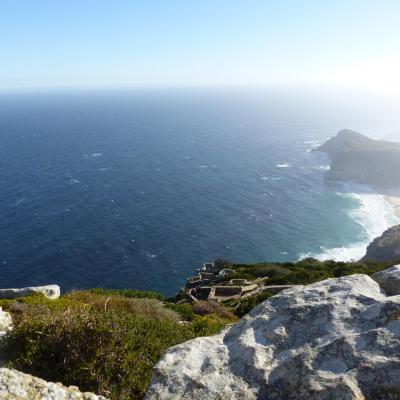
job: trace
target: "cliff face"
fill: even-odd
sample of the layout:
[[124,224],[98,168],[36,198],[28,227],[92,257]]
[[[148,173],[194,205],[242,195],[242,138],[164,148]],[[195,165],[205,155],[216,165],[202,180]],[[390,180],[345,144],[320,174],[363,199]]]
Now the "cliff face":
[[395,261],[400,260],[400,224],[395,226],[387,230],[379,237],[374,240],[367,248],[367,252],[362,261],[368,260],[375,261]]
[[235,325],[218,335],[195,339],[171,348],[155,367],[146,400],[157,400],[244,399],[248,400],[265,399],[287,400],[370,399],[394,399],[400,384],[400,322],[399,318],[400,296],[396,296],[400,288],[387,287],[385,283],[394,281],[400,274],[400,267],[394,267],[377,276],[376,281],[365,275],[355,275],[332,279],[309,285],[286,290],[262,303]]
[[351,130],[343,130],[315,150],[325,152],[331,157],[331,165],[329,170],[326,175],[327,179],[338,181],[353,181],[369,185],[376,188],[391,189],[400,188],[400,143],[382,141],[374,140]]

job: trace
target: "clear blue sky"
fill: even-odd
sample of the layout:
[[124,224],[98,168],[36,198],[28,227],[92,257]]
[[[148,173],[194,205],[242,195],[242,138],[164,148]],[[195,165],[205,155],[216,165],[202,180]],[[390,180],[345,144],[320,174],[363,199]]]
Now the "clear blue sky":
[[400,88],[400,0],[391,0],[158,0],[29,0],[7,1],[0,1],[0,87],[107,85],[175,85],[331,83],[380,86]]

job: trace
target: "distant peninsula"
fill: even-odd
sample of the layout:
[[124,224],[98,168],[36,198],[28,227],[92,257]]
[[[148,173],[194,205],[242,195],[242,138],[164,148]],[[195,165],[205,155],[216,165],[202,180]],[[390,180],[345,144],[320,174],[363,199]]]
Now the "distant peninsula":
[[327,153],[331,160],[330,170],[326,174],[326,179],[333,181],[350,181],[369,185],[375,189],[383,191],[387,190],[400,189],[400,143],[379,140],[375,140],[351,130],[346,129],[340,131],[336,136],[330,139],[314,150]]

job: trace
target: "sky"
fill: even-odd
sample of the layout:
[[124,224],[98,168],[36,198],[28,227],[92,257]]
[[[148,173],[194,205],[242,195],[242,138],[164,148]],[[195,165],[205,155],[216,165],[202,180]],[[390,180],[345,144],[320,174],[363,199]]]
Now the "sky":
[[230,85],[317,85],[349,86],[400,93],[400,0],[169,0],[22,0],[14,1],[0,0],[0,88],[78,86],[195,86]]

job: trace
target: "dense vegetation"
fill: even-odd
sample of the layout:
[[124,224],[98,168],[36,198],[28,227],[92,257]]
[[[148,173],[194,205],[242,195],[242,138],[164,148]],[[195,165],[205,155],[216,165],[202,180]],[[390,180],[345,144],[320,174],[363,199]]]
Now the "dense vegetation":
[[[227,284],[232,279],[245,279],[249,281],[264,279],[264,285],[299,285],[310,284],[321,280],[360,273],[370,275],[393,264],[393,262],[380,263],[371,261],[359,262],[348,262],[322,261],[312,258],[307,258],[297,262],[275,263],[239,264],[234,264],[220,260],[217,264],[219,268],[228,268],[233,270],[234,272],[219,279],[218,284]],[[236,315],[240,317],[247,313],[258,304],[274,294],[267,290],[252,296],[248,297],[240,301],[236,300],[223,303],[227,306],[233,309]]]
[[[273,294],[267,290],[245,299],[227,302],[224,306],[207,302],[187,303],[176,303],[182,296],[167,300],[158,293],[127,290],[92,289],[69,293],[56,300],[50,300],[38,295],[12,300],[0,300],[0,306],[13,314],[14,328],[6,337],[5,346],[9,366],[51,381],[59,381],[67,385],[77,385],[82,390],[101,394],[113,400],[134,400],[143,398],[155,364],[169,347],[195,337],[217,333],[226,325],[233,322]],[[323,262],[309,258],[295,263],[232,264],[221,260],[217,263],[218,268],[231,268],[234,272],[220,279],[218,283],[226,284],[233,278],[242,278],[252,281],[263,279],[265,285],[309,284],[323,279],[358,273],[370,274],[387,267],[389,263],[360,262],[346,263],[329,261]]]
[[94,392],[115,400],[142,399],[151,377],[152,368],[167,348],[200,335],[209,335],[217,332],[228,323],[236,321],[236,317],[219,306],[209,309],[199,306],[198,310],[188,305],[164,305],[150,294],[150,298],[144,297],[142,292],[138,298],[133,297],[135,291],[108,291],[97,290],[70,293],[57,300],[49,300],[40,295],[31,296],[15,300],[0,300],[0,306],[12,313],[15,326],[5,342],[9,366],[45,379],[51,381],[59,381],[67,385],[77,385],[81,390]]

